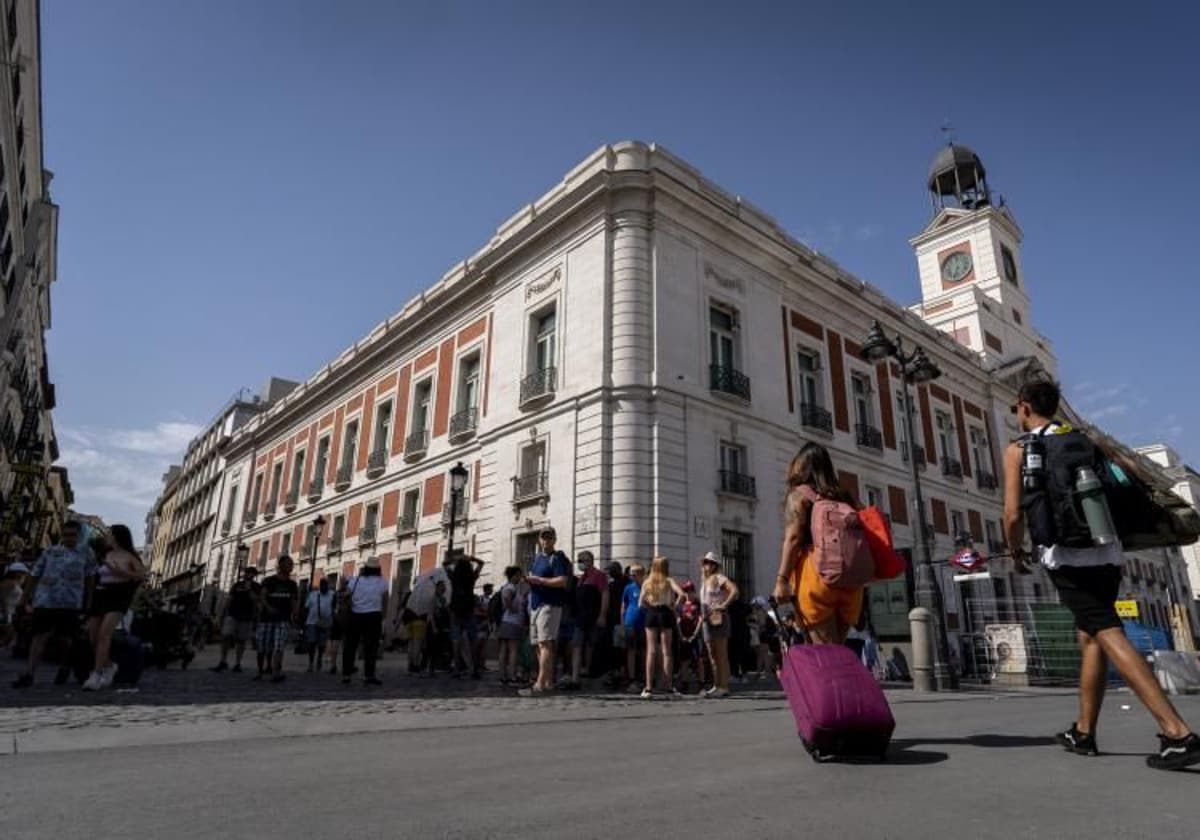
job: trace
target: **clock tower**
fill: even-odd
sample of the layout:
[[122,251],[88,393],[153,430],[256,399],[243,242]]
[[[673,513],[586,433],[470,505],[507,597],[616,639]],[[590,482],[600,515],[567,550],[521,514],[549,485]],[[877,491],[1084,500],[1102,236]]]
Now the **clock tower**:
[[985,366],[993,368],[1018,359],[1033,357],[1053,376],[1057,365],[1049,342],[1032,327],[1030,308],[1020,256],[1022,233],[1008,207],[993,201],[981,159],[967,146],[951,144],[940,149],[929,170],[928,185],[934,216],[924,231],[909,242],[915,249],[922,290],[922,303],[910,308],[937,329],[950,334],[962,345],[980,354]]

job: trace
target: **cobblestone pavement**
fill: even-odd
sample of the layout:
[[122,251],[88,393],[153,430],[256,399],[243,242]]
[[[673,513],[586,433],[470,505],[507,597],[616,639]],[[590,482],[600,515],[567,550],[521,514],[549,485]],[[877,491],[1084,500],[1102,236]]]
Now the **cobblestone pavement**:
[[[386,653],[378,668],[383,687],[366,688],[357,674],[351,686],[342,685],[340,677],[327,673],[307,673],[304,658],[290,655],[285,659],[285,683],[254,682],[253,654],[247,652],[243,673],[213,673],[219,652],[209,646],[185,671],[176,664],[167,669],[147,669],[136,689],[116,687],[102,692],[84,692],[73,680],[63,686],[53,686],[55,666],[46,664],[39,670],[35,687],[18,691],[8,686],[19,673],[22,665],[6,656],[0,663],[0,740],[24,733],[89,729],[93,737],[96,729],[212,723],[279,725],[284,720],[310,719],[331,722],[355,717],[359,726],[372,727],[363,717],[406,716],[417,721],[435,712],[452,721],[443,713],[508,713],[515,716],[529,711],[627,716],[645,714],[648,704],[634,695],[603,689],[597,681],[581,692],[536,699],[518,698],[512,689],[500,686],[494,672],[480,680],[454,679],[446,675],[415,677],[407,674],[404,653]],[[735,708],[751,703],[782,703],[782,695],[773,679],[736,686],[736,701],[726,701]],[[672,701],[670,712],[682,713],[707,702],[695,696]],[[655,714],[667,712],[666,703],[654,703]],[[402,728],[398,720],[386,728]]]

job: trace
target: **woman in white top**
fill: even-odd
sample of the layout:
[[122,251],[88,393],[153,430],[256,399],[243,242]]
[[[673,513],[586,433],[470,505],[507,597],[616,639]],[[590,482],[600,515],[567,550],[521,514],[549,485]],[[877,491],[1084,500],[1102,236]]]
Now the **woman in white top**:
[[114,524],[107,539],[107,550],[98,568],[97,580],[89,610],[88,629],[93,646],[95,669],[82,687],[85,691],[95,691],[111,685],[117,673],[117,667],[111,660],[110,651],[113,634],[131,605],[145,575],[145,566],[134,548],[130,530],[124,525]]
[[376,686],[383,684],[376,678],[376,667],[382,635],[383,618],[386,609],[390,584],[382,577],[380,561],[375,557],[369,557],[359,575],[348,583],[347,588],[350,599],[350,613],[343,644],[343,684],[349,684],[360,642],[363,646],[365,685]]
[[527,623],[526,614],[526,596],[520,585],[523,578],[523,570],[518,566],[509,566],[505,571],[506,582],[500,591],[502,610],[501,622],[498,629],[499,647],[499,668],[501,685],[508,685],[516,681],[516,672],[520,643],[526,632]]

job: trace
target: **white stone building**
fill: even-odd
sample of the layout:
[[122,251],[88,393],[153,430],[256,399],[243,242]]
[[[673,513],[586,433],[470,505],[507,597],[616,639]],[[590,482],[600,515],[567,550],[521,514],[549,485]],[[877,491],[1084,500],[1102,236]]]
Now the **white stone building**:
[[[955,535],[969,534],[986,553],[1001,550],[1002,503],[997,478],[1000,446],[1017,434],[1010,408],[1025,376],[1056,367],[1049,342],[1034,331],[1020,257],[1021,233],[1010,210],[988,202],[982,163],[963,146],[940,152],[929,178],[936,213],[914,241],[924,301],[909,311],[784,232],[762,210],[724,191],[660,146],[623,143],[601,148],[569,172],[554,189],[503,224],[489,242],[322,370],[236,432],[227,446],[220,533],[208,550],[225,589],[245,563],[269,569],[282,552],[297,558],[299,573],[351,573],[368,555],[376,555],[399,591],[448,548],[448,470],[461,461],[469,470],[464,509],[452,528],[454,544],[484,559],[491,578],[531,556],[538,528],[553,523],[564,548],[626,563],[665,553],[677,574],[696,575],[696,557],[715,549],[747,595],[770,591],[778,559],[786,466],[805,439],[829,445],[845,485],[890,514],[900,546],[913,545],[909,457],[919,462],[937,560],[952,556]],[[938,381],[913,388],[915,441],[908,441],[901,421],[899,368],[862,362],[858,344],[873,321],[927,352],[944,373]],[[1022,602],[1054,597],[1045,576],[1017,577],[1004,559],[993,560],[993,579],[974,583],[975,621],[1015,614]],[[871,616],[883,636],[905,636],[911,592],[899,581],[872,589]],[[951,632],[966,624],[961,596],[946,565],[940,567]],[[312,539],[316,517],[325,521],[318,544]]]

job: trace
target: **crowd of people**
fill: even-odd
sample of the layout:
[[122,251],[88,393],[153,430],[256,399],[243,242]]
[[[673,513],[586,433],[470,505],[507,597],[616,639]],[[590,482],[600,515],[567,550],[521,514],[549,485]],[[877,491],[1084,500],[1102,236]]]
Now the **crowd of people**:
[[[864,587],[870,577],[839,580],[825,553],[862,508],[842,484],[827,449],[809,442],[798,453],[787,470],[786,522],[777,575],[770,597],[751,597],[723,573],[721,560],[711,551],[699,558],[695,576],[673,573],[669,557],[627,564],[599,562],[591,551],[578,551],[574,563],[559,546],[554,527],[543,528],[529,565],[505,568],[502,586],[478,585],[485,563],[464,554],[446,556],[442,565],[420,575],[388,621],[390,585],[377,558],[368,558],[356,576],[301,587],[292,577],[292,558],[281,555],[272,574],[259,582],[257,568],[248,568],[226,597],[221,624],[221,656],[215,672],[241,672],[246,646],[253,640],[257,663],[256,680],[283,681],[287,646],[296,642],[307,655],[308,671],[323,671],[326,663],[348,685],[361,662],[365,685],[378,686],[377,664],[386,633],[407,647],[407,670],[414,677],[444,672],[455,678],[481,679],[494,640],[499,683],[529,698],[582,688],[585,679],[601,680],[607,688],[632,690],[644,698],[695,692],[715,700],[729,695],[731,681],[773,674],[786,645],[800,637],[814,644],[842,644],[865,624]],[[1005,457],[1005,536],[1020,571],[1036,560],[1046,569],[1075,621],[1082,658],[1079,717],[1056,738],[1065,749],[1085,756],[1098,754],[1095,732],[1110,662],[1160,725],[1160,749],[1147,760],[1152,766],[1170,770],[1200,762],[1200,738],[1188,728],[1124,633],[1114,606],[1121,578],[1121,544],[1058,543],[1050,526],[1062,516],[1031,524],[1036,557],[1025,550],[1026,514],[1054,495],[1031,479],[1025,440],[1077,433],[1055,419],[1060,395],[1054,382],[1034,382],[1023,387],[1013,410],[1026,437],[1010,446]],[[0,646],[10,642],[23,620],[30,634],[26,669],[13,687],[30,687],[49,639],[76,634],[85,615],[95,665],[83,688],[95,690],[109,686],[118,672],[110,654],[114,631],[130,607],[146,573],[126,527],[114,526],[101,545],[101,558],[79,540],[79,525],[68,521],[60,542],[35,558],[16,558],[0,571]],[[873,650],[869,634],[857,640],[863,653]]]

